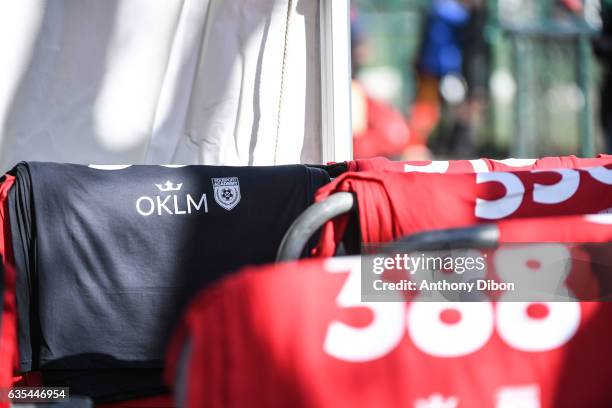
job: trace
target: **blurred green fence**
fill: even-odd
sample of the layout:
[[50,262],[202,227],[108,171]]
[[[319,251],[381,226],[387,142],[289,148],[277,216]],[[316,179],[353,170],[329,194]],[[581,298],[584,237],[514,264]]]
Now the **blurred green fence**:
[[416,89],[413,67],[413,61],[418,50],[424,13],[429,4],[429,0],[353,0],[357,7],[360,21],[366,32],[371,54],[369,63],[365,72],[378,72],[375,70],[386,68],[393,87],[391,100],[398,108],[404,111],[412,100]]
[[[494,146],[494,151],[521,157],[569,154],[592,155],[600,146],[600,133],[597,119],[598,81],[598,66],[591,53],[590,38],[597,30],[598,0],[584,0],[583,10],[574,14],[567,10],[559,0],[490,0],[486,2],[489,16],[485,35],[491,50],[490,71],[486,80],[489,85],[489,102],[485,123],[479,136],[481,145]],[[416,89],[413,66],[419,43],[425,14],[431,0],[353,0],[358,9],[359,18],[367,33],[372,53],[364,73],[367,81],[370,72],[373,81],[371,88],[380,89],[381,95],[405,113],[414,97]]]
[[584,156],[592,156],[595,151],[595,123],[594,100],[596,96],[595,66],[591,52],[590,37],[595,34],[595,23],[588,24],[584,13],[594,13],[585,7],[592,7],[593,3],[585,4],[582,12],[577,14],[569,12],[558,1],[543,0],[530,2],[531,7],[509,10],[499,1],[491,2],[491,24],[503,33],[504,40],[510,43],[511,67],[516,85],[516,93],[513,105],[514,141],[511,145],[513,154],[525,157],[546,154],[558,154],[579,153]]

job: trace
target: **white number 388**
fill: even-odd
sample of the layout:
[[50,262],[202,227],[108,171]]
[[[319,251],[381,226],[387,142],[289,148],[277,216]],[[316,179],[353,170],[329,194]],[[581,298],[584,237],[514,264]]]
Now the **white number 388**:
[[[544,316],[529,317],[528,309],[536,304],[525,302],[499,302],[494,305],[490,302],[413,302],[408,305],[400,299],[396,302],[360,302],[360,284],[361,262],[359,257],[329,259],[325,264],[325,270],[330,273],[350,273],[336,300],[338,306],[343,308],[360,307],[369,309],[372,315],[372,321],[365,327],[354,327],[337,320],[330,322],[326,334],[323,347],[327,354],[341,360],[351,362],[366,362],[384,357],[398,346],[406,333],[418,350],[435,357],[458,357],[467,355],[480,349],[488,342],[495,329],[504,342],[515,349],[528,352],[539,352],[554,349],[566,343],[577,332],[581,318],[580,304],[576,302],[551,302],[537,305],[547,308]],[[441,320],[441,314],[447,310],[453,310],[458,319],[450,324]]]

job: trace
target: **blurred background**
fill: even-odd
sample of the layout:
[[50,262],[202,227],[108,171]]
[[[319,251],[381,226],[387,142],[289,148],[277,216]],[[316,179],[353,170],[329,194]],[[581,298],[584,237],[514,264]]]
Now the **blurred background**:
[[609,63],[612,59],[612,0],[351,0],[351,41],[353,68],[353,131],[355,158],[385,156],[393,159],[472,158],[483,156],[495,158],[575,154],[585,156],[612,151],[612,83]]

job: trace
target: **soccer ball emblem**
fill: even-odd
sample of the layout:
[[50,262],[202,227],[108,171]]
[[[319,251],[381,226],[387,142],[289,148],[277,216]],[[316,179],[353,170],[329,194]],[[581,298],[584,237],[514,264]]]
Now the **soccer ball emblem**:
[[241,200],[241,195],[239,181],[237,177],[228,177],[224,178],[212,178],[212,182],[214,190],[214,197],[217,204],[228,211],[234,208]]
[[234,192],[230,189],[228,188],[224,188],[221,195],[224,200],[229,202],[230,201],[232,200],[234,196]]

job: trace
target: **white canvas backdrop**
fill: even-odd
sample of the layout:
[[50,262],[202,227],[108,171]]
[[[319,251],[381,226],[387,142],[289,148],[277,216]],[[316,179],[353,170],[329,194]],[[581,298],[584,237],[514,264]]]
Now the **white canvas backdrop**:
[[319,162],[321,158],[318,0],[300,0],[283,0],[21,0],[0,2],[0,170],[5,170],[21,159],[103,164],[134,163],[257,165],[306,162]]

